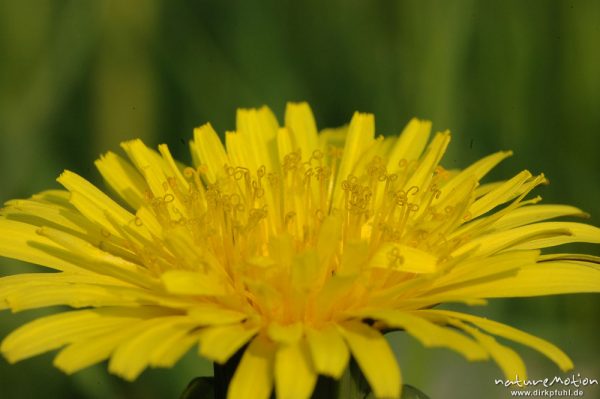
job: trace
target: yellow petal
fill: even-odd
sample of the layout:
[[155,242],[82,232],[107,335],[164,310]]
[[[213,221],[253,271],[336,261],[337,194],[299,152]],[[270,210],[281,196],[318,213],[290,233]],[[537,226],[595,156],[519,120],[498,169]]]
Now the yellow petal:
[[109,218],[111,218],[121,224],[128,224],[134,220],[135,216],[120,206],[96,187],[80,176],[70,171],[66,171],[56,180],[71,192],[70,202],[87,218],[97,223],[112,234],[119,236],[119,232],[115,230]]
[[482,333],[478,330],[456,320],[451,322],[451,324],[463,330],[474,337],[489,353],[494,360],[500,367],[503,372],[506,379],[518,379],[523,380],[527,379],[526,369],[523,361],[517,353],[511,349],[498,343],[493,337]]
[[183,205],[179,195],[174,189],[169,182],[172,177],[177,181],[183,182],[182,184],[185,188],[188,184],[182,176],[177,177],[173,177],[173,174],[181,174],[172,169],[178,170],[176,165],[170,166],[168,160],[166,160],[157,153],[146,146],[140,139],[121,143],[122,147],[137,168],[143,176],[149,188],[149,192],[154,198],[162,201],[166,209],[171,220],[178,220],[186,211],[186,206]]
[[189,308],[190,304],[186,301],[141,289],[114,278],[96,274],[74,274],[62,272],[63,273],[40,273],[22,274],[4,277],[0,279],[0,309],[9,308],[14,312],[34,308],[58,305],[68,305],[72,307],[107,306],[119,305],[123,306],[160,305],[175,308]]
[[505,230],[483,235],[466,243],[453,252],[453,256],[459,255],[474,249],[474,255],[487,255],[508,248],[519,250],[536,249],[560,245],[575,242],[579,242],[600,243],[600,229],[594,226],[570,222],[542,222]]
[[2,341],[1,350],[4,356],[12,363],[55,349],[74,341],[117,329],[128,324],[131,320],[124,318],[117,319],[104,317],[92,311],[85,310],[68,312],[39,318],[22,326],[11,333]]
[[50,190],[46,190],[32,196],[30,199],[51,204],[56,205],[74,210],[75,208],[71,205],[69,201],[70,195],[68,191],[64,190],[59,190],[54,189]]
[[145,193],[148,188],[142,176],[136,171],[134,167],[125,160],[113,152],[108,152],[95,161],[95,164],[104,179],[113,190],[131,206],[136,209],[144,203]]
[[[0,294],[0,298],[4,299],[6,306],[14,312],[43,307],[62,305],[67,305],[74,308],[109,306],[140,306],[134,291],[124,292],[122,288],[108,287],[97,284],[85,284],[81,283],[73,284],[50,284],[36,285],[32,284],[28,286],[5,296]],[[0,309],[5,306],[0,305]]]
[[467,359],[473,361],[487,359],[487,353],[481,346],[464,335],[452,330],[437,325],[419,316],[419,312],[410,313],[393,310],[362,311],[363,317],[367,317],[382,321],[388,326],[402,329],[428,347],[446,347],[462,355]]
[[338,250],[339,240],[341,238],[342,230],[342,221],[340,217],[332,216],[326,217],[321,226],[317,243],[317,251],[319,264],[324,268],[329,263],[331,259]]
[[69,254],[64,254],[61,247],[46,237],[43,237],[37,234],[39,227],[6,219],[0,218],[0,233],[3,237],[0,241],[0,255],[51,268],[56,270],[74,272],[81,272],[79,265],[80,258]]
[[412,118],[404,129],[391,150],[388,160],[387,169],[392,173],[397,172],[399,161],[403,159],[409,161],[419,158],[427,143],[430,134],[431,126],[431,122],[429,121]]
[[600,265],[600,257],[598,256],[583,254],[561,253],[553,253],[539,256],[539,262],[560,261],[564,261],[577,263],[583,266],[588,267],[594,265]]
[[[455,186],[450,190],[445,188],[439,191],[441,193],[438,200],[434,192],[432,202],[437,209],[452,210],[455,215],[456,222],[461,222],[469,207],[473,200],[473,189],[477,186],[478,182],[471,174],[471,179],[467,178],[459,184]],[[454,230],[456,223],[447,224],[444,230],[439,231],[443,234],[452,233],[457,234],[459,230]],[[428,208],[422,207],[416,211],[415,217],[421,216]]]
[[[163,227],[157,219],[156,215],[149,206],[143,205],[137,210],[134,225],[138,229],[133,231],[136,236],[136,241],[141,242],[147,245],[151,244],[148,239],[148,235],[140,237],[136,233],[140,231],[140,227],[149,232],[151,236],[160,239],[168,239],[170,235],[165,236]],[[131,228],[128,226],[121,226],[119,227],[127,230],[125,231],[131,232]]]
[[356,158],[355,162],[350,173],[355,173],[357,177],[366,172],[368,175],[367,169],[368,165],[372,163],[375,157],[386,158],[386,152],[392,143],[383,136],[379,135],[367,142],[369,145],[360,151],[360,156]]
[[404,245],[392,243],[386,243],[380,247],[378,251],[373,257],[370,262],[370,267],[377,267],[394,269],[399,271],[413,273],[434,273],[437,269],[437,258],[431,254],[420,249]]
[[456,188],[469,182],[472,180],[478,181],[482,178],[493,168],[504,159],[512,155],[512,151],[501,151],[483,158],[472,164],[452,178],[445,184],[441,188],[441,193],[436,202],[443,202]]
[[244,167],[252,170],[256,170],[260,164],[252,156],[245,148],[246,144],[240,134],[236,132],[225,132],[225,141],[227,153],[233,167]]
[[65,272],[56,272],[52,273],[23,273],[1,277],[0,280],[0,296],[4,296],[23,289],[27,290],[28,286],[38,286],[46,284],[52,285],[61,284],[65,285],[72,284],[88,284],[95,283],[101,285],[107,285],[123,287],[130,287],[132,286],[120,280],[115,279],[111,277],[92,274],[75,273]]
[[157,287],[159,284],[157,279],[150,275],[146,269],[138,265],[104,251],[79,238],[51,228],[43,227],[36,232],[41,235],[48,238],[67,249],[69,254],[73,254],[81,258],[81,267],[94,272],[120,279],[134,285],[148,287]]
[[[259,167],[264,165],[268,171],[273,171],[277,161],[276,135],[279,127],[276,118],[268,107],[262,107],[258,109],[238,109],[236,116],[236,128],[240,145],[242,145],[245,153],[245,158],[251,162],[235,166],[244,166],[249,168],[253,174]],[[229,151],[229,142],[227,146]]]
[[497,182],[486,183],[482,184],[475,188],[473,195],[475,199],[478,199],[501,186],[501,185],[505,183],[505,181],[495,181]]
[[340,307],[344,308],[344,304],[355,299],[356,295],[353,295],[355,291],[358,275],[346,276],[341,276],[337,274],[327,280],[320,291],[318,293],[315,302],[320,305],[315,310],[316,318],[322,320],[326,320],[334,316],[337,311]]
[[93,310],[106,318],[123,318],[124,324],[109,331],[99,331],[94,335],[77,337],[72,344],[61,350],[54,360],[54,365],[68,374],[70,374],[92,365],[108,358],[118,345],[131,337],[134,337],[145,329],[144,319],[159,317],[173,315],[173,312],[167,309],[156,307],[145,307],[136,309],[132,311],[126,308],[112,308]]
[[497,206],[506,202],[542,183],[545,179],[543,175],[533,178],[532,174],[528,171],[522,171],[514,177],[500,185],[473,203],[469,209],[469,213],[473,219],[491,210]]
[[[183,168],[172,156],[168,147],[166,144],[161,144],[157,147],[159,151],[166,163],[169,172],[167,176],[175,180],[168,179],[171,181],[175,182],[183,192],[187,192],[189,189],[189,185],[187,181],[184,177],[182,172]],[[187,208],[181,208],[184,210]]]
[[194,140],[190,143],[190,147],[194,160],[195,166],[206,165],[206,174],[209,182],[213,183],[224,174],[224,166],[230,162],[228,158],[221,141],[211,125],[208,123],[194,129]]
[[113,235],[105,229],[97,225],[86,218],[69,204],[65,206],[36,199],[28,200],[14,200],[7,203],[8,206],[0,211],[3,216],[7,219],[12,220],[26,224],[40,227],[47,226],[72,234],[89,242],[96,246],[100,246],[106,251],[130,260],[136,256],[130,250],[126,248],[127,244],[123,239]]
[[333,148],[339,149],[343,148],[346,140],[347,139],[348,125],[346,125],[339,127],[322,129],[319,133],[318,140],[319,138],[319,148],[323,151],[328,155],[328,159],[331,159],[331,154],[330,150]]
[[557,347],[549,342],[504,324],[484,318],[457,312],[440,310],[426,310],[419,313],[426,314],[442,315],[471,323],[480,328],[490,333],[530,347],[545,355],[556,363],[563,371],[567,371],[573,368],[573,364],[569,357]]
[[[111,357],[109,364],[109,371],[120,376],[125,379],[131,381],[138,377],[141,372],[149,365],[152,355],[156,347],[173,335],[180,336],[180,332],[189,330],[192,325],[189,319],[179,316],[173,316],[149,320],[144,323],[144,328],[136,335],[118,345]],[[189,348],[194,342],[188,340]],[[180,351],[180,355],[185,354]]]
[[62,346],[69,343],[109,333],[148,317],[165,315],[165,311],[157,308],[146,307],[145,309],[138,309],[116,308],[72,311],[39,318],[20,327],[9,334],[3,341],[0,349],[10,362],[15,362]]
[[289,129],[285,128],[279,128],[277,134],[277,144],[279,160],[282,165],[284,158],[290,154],[294,151],[294,142],[292,141],[292,137]]
[[547,222],[524,226],[523,227],[523,233],[528,234],[529,232],[526,227],[533,226],[530,228],[535,230],[543,228],[550,230],[551,229],[564,229],[568,230],[569,234],[555,237],[541,238],[533,241],[525,242],[517,246],[516,249],[526,249],[543,248],[575,242],[583,242],[596,244],[600,243],[600,228],[593,226],[580,223],[564,222]]
[[341,256],[341,263],[339,267],[335,274],[340,277],[351,276],[357,276],[368,263],[368,242],[361,240],[356,241],[348,241],[344,242],[344,247]]
[[307,340],[312,358],[312,362],[317,373],[339,379],[342,375],[348,364],[350,354],[349,349],[337,330],[333,326],[329,325],[319,329],[309,327],[306,331]]
[[282,344],[277,351],[275,359],[275,383],[276,395],[278,399],[309,399],[316,383],[317,376],[312,366],[306,342],[302,340],[292,344]]
[[173,294],[188,295],[200,295],[221,296],[226,294],[226,289],[222,282],[218,281],[215,275],[211,273],[207,273],[179,270],[169,270],[160,276],[166,289]]
[[414,193],[416,198],[420,198],[426,191],[434,174],[435,169],[443,156],[450,141],[450,135],[448,131],[443,133],[437,133],[428,147],[425,154],[421,159],[417,168],[405,184],[403,190],[408,191],[413,187],[417,187],[418,191]]
[[471,284],[466,284],[455,289],[449,289],[445,292],[456,297],[485,298],[518,297],[524,297],[573,293],[600,292],[600,269],[571,262],[545,262],[521,267],[516,273],[509,275],[501,275],[497,278],[479,282],[475,281]]
[[122,147],[136,167],[143,176],[154,197],[163,197],[168,191],[167,179],[164,172],[164,165],[162,165],[162,158],[155,156],[152,152],[140,139],[120,143]]
[[410,299],[405,299],[403,300],[399,299],[394,303],[401,311],[409,311],[415,309],[422,309],[434,307],[442,303],[453,303],[464,304],[470,306],[484,306],[488,303],[485,299],[477,298],[460,297],[449,295],[440,294],[438,295],[425,295],[421,297]]
[[136,323],[106,332],[102,335],[96,335],[88,339],[81,339],[61,350],[55,358],[53,364],[58,368],[67,374],[71,374],[100,362],[109,358],[117,346],[121,343],[142,332],[146,326],[141,323]]
[[[503,217],[509,214],[520,207],[538,203],[542,198],[538,196],[527,200],[522,200],[528,193],[521,193],[518,197],[514,199],[506,206],[486,216],[481,217],[467,223],[463,224],[459,227],[453,230],[447,237],[448,240],[461,241],[467,240],[474,236],[476,237],[493,232],[495,231],[491,226]],[[472,202],[471,200],[462,213],[462,222],[467,218],[471,218],[471,216],[467,209]],[[524,240],[530,239],[527,236]]]
[[349,321],[339,324],[339,330],[346,340],[355,359],[370,385],[376,397],[395,399],[400,397],[401,383],[401,377],[399,368],[393,353],[384,337],[377,330],[357,321]]
[[431,289],[428,294],[440,292],[450,289],[457,288],[457,284],[470,284],[478,281],[483,282],[483,279],[490,277],[495,278],[499,273],[515,272],[518,268],[529,265],[535,264],[539,257],[539,251],[532,250],[530,251],[513,251],[497,254],[492,256],[467,258],[462,261],[457,263],[452,269],[441,275],[431,282]]
[[273,377],[275,346],[264,337],[258,336],[253,340],[245,351],[232,379],[228,390],[227,399],[247,398],[260,399],[268,399],[271,393],[273,386]]
[[341,207],[341,201],[344,192],[341,188],[342,182],[346,180],[353,171],[354,167],[361,156],[374,142],[375,127],[374,116],[370,114],[357,113],[353,116],[349,127],[342,158],[337,175],[333,200],[333,205],[337,207]]
[[318,147],[318,139],[316,123],[309,105],[304,102],[300,103],[287,103],[285,113],[285,125],[289,130],[293,137],[296,144],[301,151],[302,159],[308,159]]
[[240,324],[232,324],[234,325],[216,326],[207,327],[202,329],[199,335],[200,347],[199,352],[201,355],[218,363],[223,364],[254,336],[259,331],[257,327],[248,326]]
[[291,280],[293,287],[301,291],[305,291],[314,290],[317,281],[323,273],[323,269],[319,267],[318,258],[318,254],[313,250],[308,250],[301,254],[294,256],[291,271]]
[[493,224],[493,228],[499,230],[506,230],[536,222],[549,219],[566,216],[570,216],[587,217],[586,213],[575,207],[566,205],[556,205],[549,204],[545,205],[541,205],[525,206],[514,210],[501,218]]
[[83,235],[91,235],[90,233],[98,231],[98,235],[93,238],[99,238],[100,229],[96,225],[85,218],[71,206],[66,207],[38,200],[29,199],[27,200],[13,200],[6,203],[6,207],[0,210],[1,214],[8,219],[37,226],[49,225],[58,228]]
[[[184,355],[187,353],[191,346],[195,344],[199,339],[198,334],[193,334],[185,329],[180,329],[172,332],[170,335],[164,336],[161,341],[155,343],[155,345],[152,349],[149,358],[149,365],[152,367],[162,367],[166,368],[171,367]],[[205,359],[199,359],[207,362],[209,361]]]
[[241,312],[234,310],[228,309],[219,304],[214,304],[198,304],[188,309],[188,314],[191,320],[193,320],[196,324],[205,325],[237,323],[247,318],[246,313]]
[[290,324],[283,325],[277,322],[271,322],[267,329],[267,333],[269,337],[274,341],[278,343],[290,344],[294,344],[298,342],[302,337],[303,333],[303,324],[298,322]]

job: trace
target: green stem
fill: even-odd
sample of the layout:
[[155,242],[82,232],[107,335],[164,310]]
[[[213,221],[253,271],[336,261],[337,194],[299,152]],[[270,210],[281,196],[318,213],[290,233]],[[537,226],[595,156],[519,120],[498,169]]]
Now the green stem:
[[213,363],[214,377],[215,391],[215,395],[214,399],[227,399],[227,392],[229,384],[240,361],[243,353],[244,349],[239,351],[226,362],[225,364],[221,365],[217,363]]

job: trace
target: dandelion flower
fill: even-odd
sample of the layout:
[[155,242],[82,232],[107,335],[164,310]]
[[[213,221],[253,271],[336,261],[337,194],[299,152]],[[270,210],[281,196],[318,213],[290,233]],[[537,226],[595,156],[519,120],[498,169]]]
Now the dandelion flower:
[[471,361],[492,359],[507,377],[525,377],[524,363],[516,352],[495,340],[494,335],[528,346],[547,356],[563,370],[572,368],[572,361],[551,343],[500,323],[461,312],[432,309],[439,303],[483,304],[486,298],[519,297],[600,291],[599,258],[577,254],[541,254],[541,249],[571,242],[600,243],[600,229],[586,224],[548,219],[586,215],[574,206],[538,204],[540,197],[527,198],[534,188],[547,180],[526,170],[507,180],[480,184],[486,173],[512,153],[498,151],[461,170],[447,170],[439,164],[450,140],[449,132],[437,133],[429,140],[431,123],[413,118],[398,137],[376,137],[373,114],[355,113],[348,126],[318,131],[308,104],[288,104],[282,127],[268,108],[238,110],[236,132],[226,132],[224,146],[209,123],[196,129],[190,145],[193,167],[176,162],[165,144],[154,151],[137,139],[121,144],[129,160],[109,151],[95,163],[113,195],[108,195],[72,171],[65,171],[57,180],[65,189],[42,192],[28,199],[8,201],[0,219],[0,254],[50,268],[52,272],[17,274],[0,278],[0,307],[16,311],[63,304],[75,309],[37,319],[13,331],[2,343],[1,350],[10,363],[58,348],[54,365],[69,374],[107,359],[109,371],[132,381],[147,367],[170,367],[194,345],[201,356],[222,365],[238,352],[242,356],[229,385],[228,397],[266,399],[274,391],[278,399],[310,397],[319,375],[340,378],[353,357],[377,398],[399,398],[402,386],[400,368],[382,332],[400,328],[428,347],[447,347]]

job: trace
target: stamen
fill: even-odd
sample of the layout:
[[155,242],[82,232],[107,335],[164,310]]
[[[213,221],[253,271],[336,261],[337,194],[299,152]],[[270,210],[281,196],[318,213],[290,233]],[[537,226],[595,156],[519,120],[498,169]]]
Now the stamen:
[[400,253],[399,249],[395,246],[388,252],[388,259],[389,263],[388,266],[393,269],[398,269],[402,266],[404,262],[404,258]]
[[166,194],[163,198],[163,203],[166,204],[173,202],[175,199],[175,197],[171,194]]

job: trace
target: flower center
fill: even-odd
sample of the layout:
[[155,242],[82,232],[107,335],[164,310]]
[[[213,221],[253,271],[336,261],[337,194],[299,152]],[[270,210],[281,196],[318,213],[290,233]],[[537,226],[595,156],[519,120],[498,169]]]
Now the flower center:
[[[303,159],[299,152],[293,152],[283,157],[280,171],[268,171],[264,165],[253,171],[245,167],[225,165],[216,181],[210,181],[203,167],[185,169],[181,179],[170,178],[163,184],[168,194],[159,198],[149,195],[146,202],[155,221],[139,212],[135,224],[158,223],[164,232],[162,241],[154,247],[144,249],[147,266],[159,273],[175,269],[191,270],[211,274],[237,291],[262,313],[278,319],[304,318],[334,276],[370,274],[373,267],[401,275],[402,280],[413,278],[416,271],[433,271],[437,259],[445,258],[456,246],[447,236],[467,218],[474,186],[442,198],[440,187],[450,174],[438,165],[422,187],[413,183],[411,177],[419,167],[418,161],[401,160],[395,172],[389,173],[384,159],[377,156],[360,161],[349,176],[337,176],[341,151],[334,147],[327,154],[315,150],[308,159]],[[289,297],[288,309],[270,309],[268,303],[286,304],[286,300],[273,301],[274,296]],[[356,294],[357,285],[364,287],[370,284],[367,279],[351,285],[356,300],[369,293]],[[424,261],[430,263],[426,268],[421,265]]]

